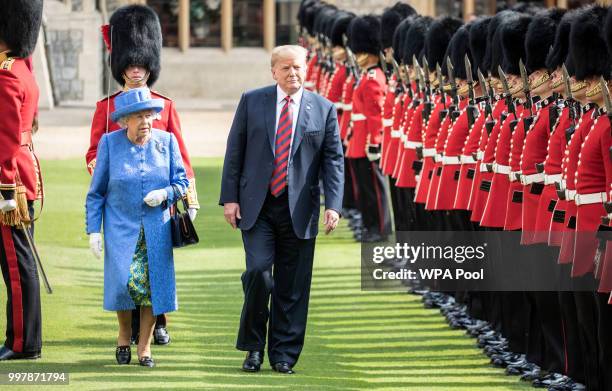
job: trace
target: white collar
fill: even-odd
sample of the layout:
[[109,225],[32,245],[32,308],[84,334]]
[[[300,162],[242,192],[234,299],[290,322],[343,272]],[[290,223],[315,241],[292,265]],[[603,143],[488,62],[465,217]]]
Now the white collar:
[[[277,104],[280,104],[288,95],[282,90],[278,84],[277,85]],[[303,93],[303,88],[302,86],[299,90],[292,95],[291,96],[293,103],[300,103]]]

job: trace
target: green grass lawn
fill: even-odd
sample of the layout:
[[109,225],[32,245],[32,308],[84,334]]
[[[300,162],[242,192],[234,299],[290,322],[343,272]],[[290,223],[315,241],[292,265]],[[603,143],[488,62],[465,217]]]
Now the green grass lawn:
[[[516,390],[529,388],[515,377],[506,377],[501,370],[490,367],[487,358],[475,348],[474,340],[447,327],[438,311],[424,309],[418,297],[393,292],[364,292],[360,291],[359,246],[352,242],[349,230],[343,225],[333,236],[320,236],[317,246],[306,344],[294,376],[282,376],[271,371],[267,363],[259,374],[244,374],[239,369],[244,355],[234,348],[242,301],[241,275],[244,259],[240,235],[226,224],[217,203],[220,179],[221,159],[194,159],[201,208],[196,224],[201,240],[199,246],[176,251],[177,285],[180,311],[170,315],[169,328],[173,341],[169,346],[152,348],[157,367],[152,370],[135,365],[119,366],[115,364],[114,352],[117,327],[114,313],[102,310],[103,262],[90,254],[84,228],[84,205],[89,179],[83,160],[44,161],[46,200],[43,215],[36,228],[36,238],[47,273],[55,291],[52,295],[43,294],[43,359],[33,362],[6,362],[0,364],[0,374],[10,371],[69,372],[71,388],[115,390],[129,388],[155,390],[198,389],[255,389],[354,390],[360,389],[467,390]],[[4,305],[0,305],[0,318],[4,320]]]

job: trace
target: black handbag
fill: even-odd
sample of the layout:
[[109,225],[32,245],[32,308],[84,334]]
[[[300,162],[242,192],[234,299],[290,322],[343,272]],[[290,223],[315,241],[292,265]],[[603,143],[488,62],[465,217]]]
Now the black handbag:
[[[185,195],[181,195],[175,202],[170,211],[171,219],[170,221],[173,247],[178,248],[196,244],[200,241],[192,221],[189,216],[187,200]],[[179,190],[176,186],[172,185],[173,188],[176,194],[181,194]],[[183,211],[180,212],[179,205],[182,201]]]

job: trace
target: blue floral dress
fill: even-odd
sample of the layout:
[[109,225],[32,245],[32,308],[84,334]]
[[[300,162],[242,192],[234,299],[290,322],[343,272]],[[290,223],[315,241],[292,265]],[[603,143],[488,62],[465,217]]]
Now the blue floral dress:
[[130,267],[130,276],[128,282],[128,291],[135,305],[142,306],[152,306],[149,276],[147,250],[144,234],[144,227],[141,226],[139,237]]

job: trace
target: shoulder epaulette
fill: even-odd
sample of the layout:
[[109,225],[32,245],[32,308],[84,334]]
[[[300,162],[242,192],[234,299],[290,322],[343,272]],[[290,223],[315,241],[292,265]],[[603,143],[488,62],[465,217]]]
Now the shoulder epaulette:
[[15,58],[11,57],[8,58],[0,63],[0,70],[11,70],[12,67],[15,61]]
[[118,94],[122,92],[121,90],[116,92],[115,93],[110,95],[110,96],[105,97],[97,102],[103,102],[118,95]]
[[157,91],[153,90],[151,90],[151,93],[156,95],[167,100],[171,101],[172,99],[162,94]]

